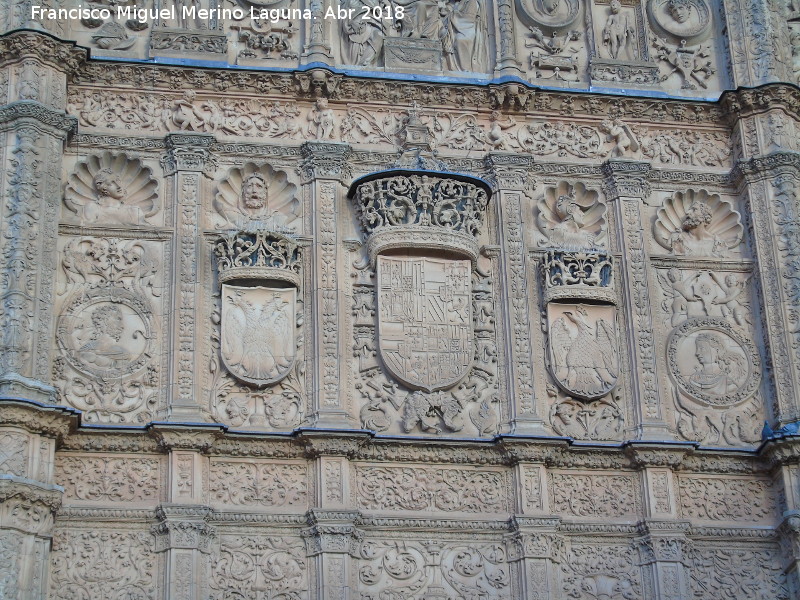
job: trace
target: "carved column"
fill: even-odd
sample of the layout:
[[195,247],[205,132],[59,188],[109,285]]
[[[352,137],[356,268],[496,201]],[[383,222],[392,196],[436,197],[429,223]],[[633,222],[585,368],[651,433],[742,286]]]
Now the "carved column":
[[623,304],[627,326],[623,326],[627,336],[630,369],[629,378],[637,412],[637,437],[644,439],[662,439],[671,437],[666,424],[662,400],[659,396],[656,356],[648,278],[650,264],[644,236],[644,228],[648,225],[643,217],[641,207],[650,195],[650,187],[647,180],[650,167],[648,163],[620,160],[615,160],[604,163],[608,201],[615,207],[616,237],[616,249],[619,253],[618,266],[624,292]]
[[775,412],[779,427],[791,423],[795,432],[800,421],[800,313],[796,308],[800,303],[800,231],[796,228],[800,218],[800,154],[780,152],[768,156],[753,158],[740,164],[738,169],[746,184],[746,196],[749,204],[760,285],[763,296],[762,319],[767,351],[772,368],[776,405]]
[[311,13],[311,19],[307,21],[307,38],[308,42],[305,46],[302,55],[302,60],[304,64],[318,62],[322,62],[328,64],[333,64],[333,58],[329,41],[328,23],[337,21],[325,18],[326,9],[332,8],[335,12],[339,5],[334,3],[329,4],[324,0],[309,0],[308,7]]
[[54,347],[54,284],[57,265],[55,243],[61,196],[61,167],[64,145],[68,136],[77,126],[77,119],[64,114],[66,90],[66,71],[77,68],[84,55],[46,36],[33,33],[19,33],[0,39],[0,54],[6,63],[0,69],[0,162],[2,170],[0,195],[3,205],[0,227],[0,359],[0,393],[47,403],[56,403],[55,389],[49,385],[52,375],[52,351]]
[[348,354],[347,341],[340,338],[344,327],[344,311],[349,309],[336,268],[346,254],[338,229],[338,218],[347,208],[342,185],[350,179],[349,145],[336,143],[308,142],[301,146],[303,158],[301,169],[304,179],[304,194],[311,218],[306,223],[306,234],[313,234],[311,284],[313,324],[311,332],[313,351],[308,354],[313,360],[310,369],[313,385],[313,405],[311,421],[316,428],[348,428],[354,426],[354,422],[343,402],[345,396],[340,387],[342,381],[346,381],[347,361],[339,359]]
[[498,58],[495,69],[495,75],[520,75],[522,71],[521,64],[517,58],[517,45],[515,29],[514,4],[512,0],[498,0],[495,4],[497,29],[498,33]]
[[62,502],[63,488],[54,484],[54,457],[57,443],[78,424],[75,412],[65,408],[45,407],[22,401],[0,399],[0,596],[9,600],[36,600],[47,597],[48,567],[55,514]]
[[198,372],[206,365],[199,365],[200,353],[195,351],[198,346],[198,324],[202,318],[199,312],[201,304],[197,291],[202,278],[201,242],[199,228],[202,206],[203,177],[212,178],[215,168],[215,160],[208,150],[215,139],[210,135],[178,133],[166,135],[167,152],[162,158],[162,165],[175,210],[174,216],[175,230],[173,249],[174,262],[172,274],[172,326],[169,344],[172,356],[169,379],[172,384],[169,395],[167,418],[172,421],[192,422],[205,421],[201,408]]
[[688,541],[686,534],[691,524],[687,521],[679,520],[679,503],[677,483],[673,470],[680,465],[682,458],[694,448],[689,444],[674,446],[668,449],[660,446],[633,443],[626,450],[633,463],[642,470],[645,519],[639,525],[640,536],[636,541],[643,570],[646,595],[656,600],[689,600],[691,596],[689,573],[683,564],[689,558],[684,556]]
[[169,453],[167,491],[167,502],[158,506],[156,512],[158,523],[151,529],[155,539],[155,551],[166,553],[163,588],[166,596],[172,600],[202,600],[207,597],[209,565],[208,558],[215,535],[215,529],[209,523],[215,511],[207,504],[207,490],[203,487],[208,478],[209,460],[208,455],[221,430],[215,427],[196,429],[155,425],[151,431],[158,441],[161,450]]
[[522,214],[525,192],[531,185],[527,172],[533,160],[531,156],[500,153],[491,153],[487,159],[496,189],[494,197],[501,250],[499,277],[499,288],[501,292],[501,306],[506,307],[502,316],[505,338],[505,350],[507,375],[500,378],[508,383],[507,395],[510,407],[510,428],[513,433],[524,434],[544,434],[543,419],[537,408],[534,393],[531,342],[531,295],[534,290],[530,286],[527,258],[527,248]]

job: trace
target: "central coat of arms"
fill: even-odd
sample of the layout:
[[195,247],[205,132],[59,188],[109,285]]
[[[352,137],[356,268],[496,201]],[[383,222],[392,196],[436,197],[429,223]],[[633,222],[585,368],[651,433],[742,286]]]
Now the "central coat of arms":
[[384,364],[394,377],[411,387],[430,392],[452,386],[465,376],[472,362],[474,352],[471,286],[471,264],[469,260],[460,260],[388,256],[377,256],[379,347]]
[[261,386],[273,383],[286,376],[294,364],[296,356],[295,331],[295,320],[296,288],[246,287],[222,284],[222,309],[221,354],[222,360],[231,373],[245,382]]

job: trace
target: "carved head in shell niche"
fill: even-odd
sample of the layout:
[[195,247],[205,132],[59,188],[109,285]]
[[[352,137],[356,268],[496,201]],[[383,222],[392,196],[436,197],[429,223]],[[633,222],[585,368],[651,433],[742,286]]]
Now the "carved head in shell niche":
[[219,186],[213,205],[217,212],[214,225],[219,228],[235,228],[245,230],[256,228],[287,234],[293,234],[297,232],[300,222],[299,218],[300,202],[296,195],[297,187],[288,181],[286,172],[274,170],[270,165],[257,166],[253,163],[246,163],[242,168],[233,168]]
[[126,225],[148,225],[148,219],[158,211],[157,183],[153,178],[150,169],[142,165],[140,159],[130,159],[125,154],[117,155],[107,152],[97,156],[91,156],[84,162],[79,163],[70,177],[65,191],[64,202],[68,209],[74,213],[81,222]]
[[710,5],[704,0],[649,0],[648,11],[652,21],[657,28],[670,35],[676,43],[686,39],[686,44],[692,44],[698,41],[708,32],[711,19]]

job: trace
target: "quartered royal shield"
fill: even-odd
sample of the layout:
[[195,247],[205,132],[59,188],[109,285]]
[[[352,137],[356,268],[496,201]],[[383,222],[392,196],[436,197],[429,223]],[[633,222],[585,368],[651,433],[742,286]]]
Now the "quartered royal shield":
[[431,391],[451,387],[466,375],[474,357],[471,285],[471,261],[412,257],[377,256],[378,297],[378,332],[380,353],[386,367],[394,377],[413,388]]
[[222,284],[221,358],[228,370],[236,377],[247,383],[261,386],[271,384],[285,377],[293,366],[296,356],[296,320],[295,316],[296,288],[245,287]]
[[551,373],[561,388],[572,396],[587,400],[599,399],[615,387],[619,373],[619,355],[615,319],[615,307],[611,305],[601,305],[571,304],[552,302],[547,304],[549,361]]

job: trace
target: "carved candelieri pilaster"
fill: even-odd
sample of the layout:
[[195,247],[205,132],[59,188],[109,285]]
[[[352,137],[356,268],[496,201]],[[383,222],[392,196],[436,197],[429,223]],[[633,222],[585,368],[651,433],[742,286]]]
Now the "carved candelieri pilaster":
[[208,150],[215,138],[201,134],[168,134],[165,140],[167,151],[162,158],[161,165],[168,180],[167,187],[175,211],[174,215],[175,231],[173,253],[175,259],[171,276],[173,294],[172,298],[173,316],[169,346],[173,349],[170,379],[174,383],[170,388],[170,397],[166,417],[173,421],[195,422],[204,420],[198,400],[200,392],[197,388],[196,374],[202,369],[198,363],[200,353],[195,352],[198,342],[198,325],[202,317],[197,313],[202,304],[196,296],[198,281],[202,280],[205,265],[200,256],[199,222],[202,205],[203,180],[213,176],[215,160]]
[[653,600],[686,600],[691,598],[689,573],[684,564],[687,560],[688,540],[685,534],[689,527],[689,522],[681,522],[648,520],[639,525],[642,534],[635,542],[644,576],[645,588],[650,587]]
[[316,583],[313,587],[316,591],[316,595],[310,597],[314,600],[356,600],[358,595],[351,583],[355,581],[355,561],[352,559],[358,556],[360,543],[364,535],[356,526],[360,513],[353,511],[341,511],[313,509],[307,515],[308,527],[300,532],[306,544],[306,554],[309,558],[311,574]]
[[639,437],[646,439],[658,439],[668,435],[663,408],[663,403],[659,396],[656,362],[656,351],[651,309],[651,300],[648,285],[649,258],[643,232],[646,225],[641,208],[651,192],[647,177],[651,169],[650,164],[623,160],[607,161],[603,166],[606,179],[607,198],[615,205],[618,244],[620,251],[619,269],[623,282],[625,313],[630,321],[625,328],[628,337],[622,341],[627,342],[631,368],[630,379],[638,414]]
[[2,560],[2,581],[15,583],[0,587],[5,599],[30,600],[47,597],[46,584],[55,514],[61,505],[64,489],[54,482],[54,459],[56,447],[65,436],[76,427],[78,418],[74,410],[57,407],[44,407],[35,403],[17,400],[0,400],[0,556]]
[[543,407],[538,407],[534,396],[530,308],[530,296],[534,288],[529,280],[528,259],[526,249],[533,241],[525,238],[527,231],[523,225],[523,205],[526,192],[533,185],[528,172],[533,161],[531,156],[502,153],[492,153],[487,158],[487,165],[491,170],[496,197],[497,221],[499,225],[501,253],[500,258],[501,304],[505,309],[503,314],[504,328],[507,332],[505,353],[508,358],[507,391],[511,408],[511,426],[515,433],[539,434],[544,432],[542,413]]
[[558,566],[565,558],[565,537],[558,533],[559,518],[555,517],[532,518],[519,516],[512,517],[510,522],[511,534],[506,537],[506,550],[519,591],[519,597],[531,600],[546,600],[557,597],[560,592],[558,584]]
[[341,382],[345,380],[345,361],[339,359],[346,354],[340,334],[343,329],[343,307],[347,306],[343,290],[345,286],[340,283],[337,268],[344,250],[338,226],[341,203],[343,199],[342,184],[350,180],[349,156],[351,151],[349,145],[319,142],[306,142],[301,148],[303,159],[299,168],[304,178],[304,197],[311,216],[306,225],[306,233],[313,235],[311,281],[315,281],[312,298],[312,312],[314,316],[314,328],[311,333],[314,360],[313,368],[307,370],[313,380],[313,413],[310,420],[316,427],[353,427],[352,418],[343,402],[344,395],[340,388]]

